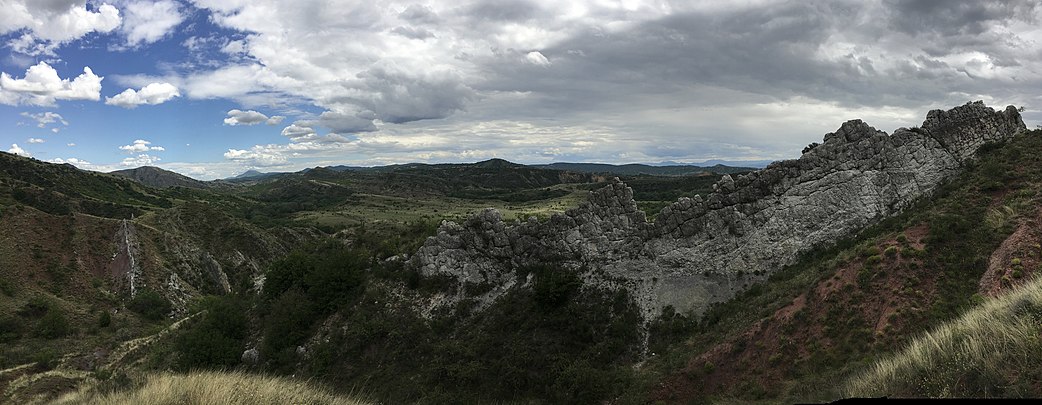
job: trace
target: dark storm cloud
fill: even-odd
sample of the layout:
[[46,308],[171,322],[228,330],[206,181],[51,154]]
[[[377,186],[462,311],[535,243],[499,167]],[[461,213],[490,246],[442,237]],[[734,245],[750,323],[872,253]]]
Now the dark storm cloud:
[[415,23],[434,23],[438,21],[437,15],[428,7],[423,5],[413,4],[408,7],[397,16],[403,20]]
[[475,19],[496,22],[520,22],[545,17],[551,16],[548,12],[535,3],[523,0],[507,2],[493,0],[479,2],[465,9],[462,13]]
[[[839,86],[848,92],[850,84],[835,78],[833,71],[857,71],[857,65],[872,68],[868,59],[852,60],[841,64],[821,62],[813,57],[832,32],[833,23],[826,9],[814,5],[790,3],[720,15],[695,13],[671,16],[642,24],[630,30],[612,33],[597,31],[586,32],[542,52],[553,64],[548,70],[515,63],[501,62],[494,67],[504,75],[499,80],[486,83],[490,88],[504,90],[518,86],[545,94],[558,94],[577,99],[578,105],[598,103],[618,99],[617,95],[684,92],[691,85],[714,85],[763,95],[767,99],[779,99],[810,91],[819,92]],[[698,99],[698,94],[687,95]]]
[[435,36],[432,32],[426,29],[422,28],[403,26],[399,26],[392,29],[391,28],[391,32],[402,36],[407,38],[414,39],[421,39],[431,38]]
[[886,16],[889,22],[888,28],[910,36],[920,43],[921,50],[930,56],[943,56],[966,51],[976,51],[987,55],[998,66],[1018,66],[1016,47],[1027,44],[1007,27],[1015,21],[1037,23],[1036,16],[1037,1],[933,1],[892,0],[884,3],[887,7]]
[[[969,101],[952,98],[951,94],[1008,94],[992,80],[972,72],[988,68],[988,63],[1000,67],[1019,66],[1018,49],[1011,38],[979,44],[969,35],[945,39],[944,33],[988,33],[1028,5],[960,3],[942,15],[928,5],[899,3],[888,9],[838,3],[786,2],[760,7],[710,13],[696,12],[666,16],[620,32],[586,31],[541,52],[553,63],[547,68],[517,62],[517,58],[502,58],[488,63],[499,75],[481,83],[481,89],[497,90],[521,89],[539,94],[538,102],[559,111],[563,108],[595,110],[611,103],[623,108],[632,95],[653,94],[680,104],[723,104],[750,101],[721,99],[694,93],[690,89],[702,86],[719,87],[760,96],[760,103],[804,97],[855,107],[884,105],[917,106],[925,104]],[[937,58],[963,49],[979,50],[991,59],[965,62],[960,67]],[[842,51],[837,40],[847,37],[853,42],[874,36],[878,42],[858,44],[853,52]],[[889,26],[898,26],[930,38],[911,44]],[[943,46],[948,52],[936,52]]]
[[375,131],[376,129],[371,117],[358,116],[360,114],[349,114],[330,111],[321,113],[317,123],[335,133],[354,133]]
[[442,71],[431,71],[420,75],[416,75],[392,65],[393,66],[375,66],[357,75],[367,90],[372,92],[373,96],[357,100],[357,104],[363,106],[377,118],[385,122],[400,123],[445,117],[465,108],[466,102],[474,97],[473,91],[462,82],[462,78],[450,72]]
[[884,2],[889,11],[888,16],[891,28],[912,35],[926,34],[953,37],[968,35],[980,35],[989,31],[996,25],[1005,25],[1007,21],[1014,19],[1032,19],[1037,2],[1033,0],[1007,1],[951,0],[888,0]]

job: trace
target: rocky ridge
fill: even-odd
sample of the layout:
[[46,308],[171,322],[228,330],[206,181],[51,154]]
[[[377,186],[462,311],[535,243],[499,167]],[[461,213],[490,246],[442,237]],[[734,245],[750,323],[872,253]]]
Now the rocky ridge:
[[859,120],[846,121],[837,131],[825,135],[823,143],[810,145],[799,159],[775,162],[767,168],[735,177],[724,175],[709,196],[682,198],[663,209],[652,223],[636,206],[631,189],[617,179],[609,185],[591,193],[589,199],[577,207],[543,221],[532,219],[507,225],[497,211],[489,208],[462,223],[445,222],[408,262],[426,275],[449,275],[465,283],[493,285],[483,300],[493,300],[515,281],[514,271],[528,265],[551,263],[582,271],[585,283],[610,288],[627,288],[641,307],[646,320],[653,318],[667,305],[701,314],[711,303],[723,301],[796,260],[800,254],[851,235],[869,225],[896,214],[956,175],[984,144],[1006,140],[1026,128],[1015,106],[998,112],[978,101],[945,111],[931,110],[920,128],[898,129],[891,136]]

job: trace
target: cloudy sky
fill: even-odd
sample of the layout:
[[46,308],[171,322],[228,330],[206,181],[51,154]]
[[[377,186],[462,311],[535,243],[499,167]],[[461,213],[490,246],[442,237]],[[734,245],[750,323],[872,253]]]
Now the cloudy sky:
[[0,150],[106,171],[143,165],[159,166],[202,179],[225,177],[250,169],[284,171],[334,164],[371,165],[410,162],[471,162],[496,157],[524,163],[576,161],[619,163],[698,162],[710,159],[749,160],[795,158],[807,143],[817,141],[848,119],[861,118],[883,131],[919,124],[928,110],[980,100],[998,108],[1010,104],[1026,107],[1025,119],[1033,128],[1042,118],[1042,8],[1037,1],[682,1],[594,0],[458,1],[246,0],[0,0]]

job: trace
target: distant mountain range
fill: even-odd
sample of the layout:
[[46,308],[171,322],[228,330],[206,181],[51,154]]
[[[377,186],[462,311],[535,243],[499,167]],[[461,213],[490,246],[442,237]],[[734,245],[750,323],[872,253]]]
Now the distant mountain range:
[[[741,167],[764,168],[776,160],[750,160],[744,161],[718,160],[714,159],[699,163],[696,165],[703,166],[719,166],[719,165],[735,167]],[[683,163],[669,162],[665,162],[658,164],[651,164],[655,166],[684,165]]]
[[[502,159],[495,158],[484,161],[466,164],[436,164],[414,163],[367,167],[340,165],[320,168],[336,172],[350,171],[379,173],[384,172],[411,171],[429,169],[463,168],[467,167],[479,169],[518,169],[523,168],[568,171],[582,173],[627,176],[645,175],[660,176],[680,176],[711,173],[716,174],[727,174],[751,171],[765,166],[772,161],[726,162],[744,164],[740,165],[723,164],[724,161],[708,161],[712,165],[702,166],[670,162],[655,164],[630,164],[618,165],[598,163],[574,163],[560,162],[548,164],[532,165],[519,164]],[[272,172],[265,173],[252,169],[224,180],[235,182],[263,180],[268,177],[287,173]],[[319,168],[303,169],[300,173],[306,173]]]
[[534,165],[530,167],[590,173],[599,173],[630,176],[639,175],[668,176],[679,176],[710,173],[723,174],[751,171],[756,169],[751,167],[735,167],[722,165],[706,166],[682,165],[671,165],[655,166],[644,164],[633,164],[617,165],[593,163],[565,163],[561,162],[542,165]]

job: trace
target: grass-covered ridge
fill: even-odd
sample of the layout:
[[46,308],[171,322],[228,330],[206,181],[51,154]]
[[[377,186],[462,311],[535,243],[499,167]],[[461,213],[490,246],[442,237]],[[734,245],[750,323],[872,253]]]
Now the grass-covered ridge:
[[851,397],[873,397],[886,396],[909,397],[1037,397],[1042,396],[1042,326],[1042,279],[1037,278],[1018,289],[985,302],[954,321],[946,323],[916,339],[895,354],[879,360],[867,371],[850,379],[845,386],[845,395]]
[[276,377],[234,372],[201,371],[184,374],[161,373],[148,376],[142,386],[131,390],[112,392],[105,392],[88,388],[64,396],[53,402],[55,404],[104,404],[108,405],[137,404],[163,405],[168,404],[226,404],[230,405],[277,404],[305,404],[360,405],[366,402],[343,396],[336,395],[307,383]]

